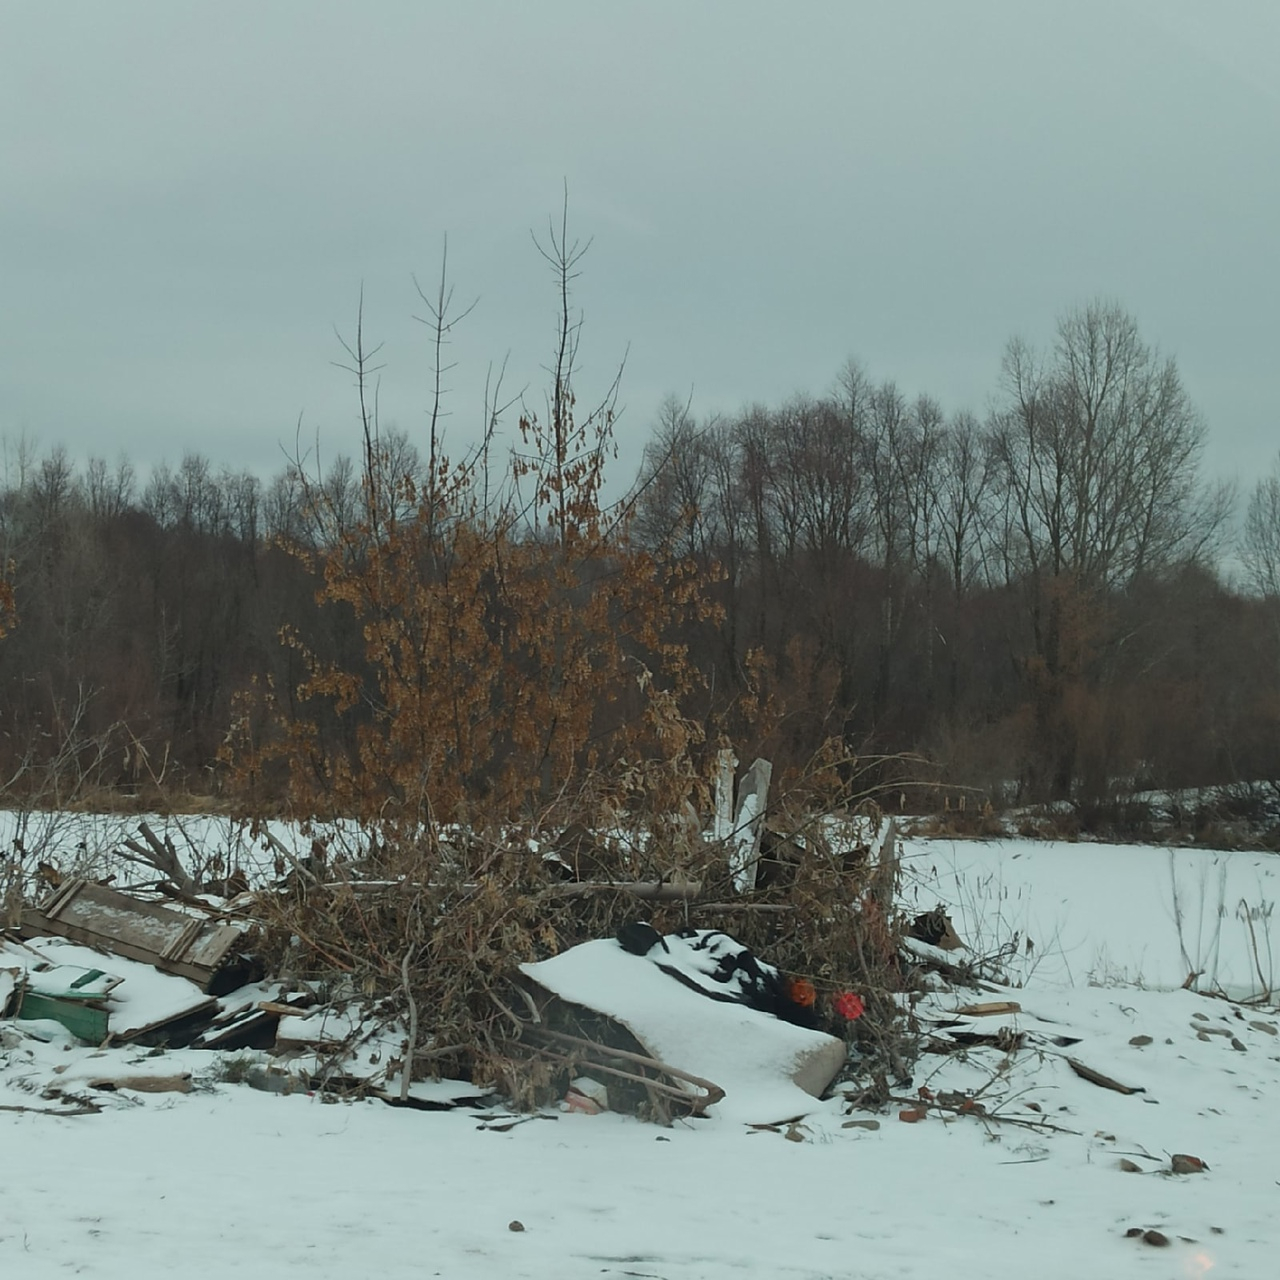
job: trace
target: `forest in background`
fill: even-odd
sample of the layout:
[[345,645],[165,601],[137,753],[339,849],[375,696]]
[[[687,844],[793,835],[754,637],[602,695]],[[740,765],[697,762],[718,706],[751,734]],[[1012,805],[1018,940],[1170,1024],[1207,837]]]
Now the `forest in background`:
[[[1085,810],[1143,790],[1280,780],[1280,466],[1240,497],[1203,479],[1207,429],[1171,361],[1149,347],[1121,307],[1098,302],[1065,314],[1047,351],[1010,342],[989,414],[953,413],[848,364],[830,392],[700,421],[676,399],[663,405],[629,496],[607,509],[599,500],[613,433],[612,395],[574,421],[576,326],[568,305],[569,246],[560,245],[564,305],[544,420],[522,413],[518,443],[500,460],[494,437],[451,463],[432,424],[422,440],[380,428],[365,397],[372,368],[360,337],[348,351],[361,395],[362,438],[320,475],[297,463],[266,481],[192,455],[140,477],[127,460],[77,464],[61,449],[10,448],[0,498],[0,557],[11,597],[0,643],[0,782],[6,795],[56,806],[164,794],[271,809],[304,803],[279,772],[247,776],[227,746],[244,727],[243,692],[268,688],[279,723],[307,721],[313,762],[356,752],[362,722],[396,719],[377,687],[369,617],[412,608],[383,594],[372,607],[335,583],[335,566],[408,565],[420,598],[456,599],[452,582],[467,554],[478,636],[496,663],[483,708],[453,742],[471,785],[491,786],[504,758],[551,777],[554,752],[594,761],[621,719],[640,712],[622,670],[648,662],[704,755],[722,741],[794,771],[834,740],[848,757],[871,761],[908,808],[1068,800]],[[422,689],[484,680],[472,668],[433,664],[435,633],[424,623],[416,643],[415,732],[426,743],[453,711]],[[544,723],[557,696],[577,695],[573,739],[516,752],[522,729],[494,718],[504,700],[513,715],[541,687]],[[600,603],[588,681],[575,681],[564,630],[614,578],[631,585]],[[545,644],[526,635],[520,610],[544,617],[554,595],[562,629]],[[369,676],[362,690],[316,685],[319,669]],[[698,603],[672,611],[662,592],[697,578]],[[416,542],[379,561],[389,541],[412,528]],[[441,284],[435,351],[449,330]],[[570,581],[563,565],[589,543]],[[414,626],[397,622],[402,654]]]

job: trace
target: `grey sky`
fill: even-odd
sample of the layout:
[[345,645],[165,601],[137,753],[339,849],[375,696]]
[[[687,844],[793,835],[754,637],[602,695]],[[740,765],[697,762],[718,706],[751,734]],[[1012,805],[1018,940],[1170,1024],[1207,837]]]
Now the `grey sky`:
[[415,433],[424,421],[427,353],[410,276],[435,277],[445,232],[459,301],[480,300],[454,345],[450,430],[461,439],[479,425],[485,368],[510,353],[509,389],[540,397],[555,315],[550,276],[531,244],[569,184],[572,227],[594,240],[575,299],[585,314],[582,393],[603,387],[629,346],[622,396],[624,467],[633,466],[663,394],[690,395],[697,415],[829,388],[846,357],[952,409],[985,410],[1009,336],[1047,344],[1059,311],[1102,294],[1135,313],[1145,337],[1173,355],[1210,425],[1210,471],[1250,483],[1280,447],[1272,388],[1280,278],[1280,6],[1273,0],[939,0],[786,4],[697,0],[377,3],[0,0],[0,435],[112,458],[123,450],[141,470],[193,448],[224,464],[276,471],[298,422],[331,453],[355,446],[356,412],[332,328],[350,329],[362,281],[368,334],[385,340],[382,418]]

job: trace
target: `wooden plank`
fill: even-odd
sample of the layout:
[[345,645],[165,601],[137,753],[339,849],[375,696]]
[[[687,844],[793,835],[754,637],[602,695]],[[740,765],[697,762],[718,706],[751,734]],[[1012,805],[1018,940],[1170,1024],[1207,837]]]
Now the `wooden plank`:
[[161,956],[165,959],[180,959],[200,934],[205,922],[197,918],[191,917],[186,922],[161,951]]
[[19,932],[27,938],[49,935],[60,936],[85,945],[136,960],[188,979],[203,987],[212,979],[207,967],[191,965],[178,961],[165,961],[160,959],[155,952],[139,946],[61,921],[48,919],[35,909],[24,912]]
[[193,1087],[191,1073],[174,1073],[167,1075],[147,1075],[112,1077],[108,1076],[91,1079],[87,1082],[89,1088],[101,1091],[115,1092],[121,1089],[149,1093],[172,1092],[190,1093]]
[[994,1001],[967,1005],[954,1011],[957,1016],[980,1017],[1021,1013],[1021,1005],[1015,1001]]
[[72,880],[64,884],[55,907],[44,912],[49,919],[67,923],[107,937],[116,936],[155,953],[161,953],[185,926],[187,918],[159,905],[139,901],[104,886],[91,885],[84,881]]
[[735,889],[741,893],[754,889],[758,875],[760,843],[767,809],[772,770],[771,762],[758,757],[746,772],[738,789],[738,808],[729,856],[729,865]]
[[201,1002],[193,1002],[188,1006],[175,1012],[167,1013],[144,1024],[127,1026],[123,1031],[112,1031],[116,1040],[136,1040],[153,1032],[158,1031],[175,1024],[192,1022],[207,1015],[217,1007],[217,999],[211,996]]
[[732,838],[734,824],[733,801],[734,779],[738,760],[732,748],[722,748],[717,752],[715,772],[715,817],[714,836],[717,841],[727,842]]
[[233,949],[245,940],[246,930],[238,924],[205,922],[203,928],[183,958],[188,963],[215,969],[225,961]]

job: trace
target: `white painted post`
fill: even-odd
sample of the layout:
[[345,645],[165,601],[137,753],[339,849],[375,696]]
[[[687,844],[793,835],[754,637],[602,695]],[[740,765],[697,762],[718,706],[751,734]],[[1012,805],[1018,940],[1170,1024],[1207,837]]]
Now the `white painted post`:
[[734,818],[733,804],[735,771],[738,764],[738,760],[732,748],[723,748],[717,753],[715,783],[715,816],[714,837],[719,842],[729,841],[734,829]]
[[746,892],[755,887],[759,858],[759,848],[768,798],[772,767],[769,761],[757,758],[744,776],[739,791],[739,801],[733,836],[733,846],[730,856],[730,866],[737,892]]

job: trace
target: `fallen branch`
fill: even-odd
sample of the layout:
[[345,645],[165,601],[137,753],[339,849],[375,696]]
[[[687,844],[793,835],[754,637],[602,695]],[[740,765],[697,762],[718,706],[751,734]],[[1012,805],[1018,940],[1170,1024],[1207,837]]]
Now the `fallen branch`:
[[0,1112],[13,1113],[26,1113],[62,1117],[90,1115],[101,1114],[102,1108],[90,1105],[85,1105],[71,1109],[59,1109],[35,1107],[20,1105],[5,1104],[0,1106]]
[[1261,1003],[1269,1000],[1271,995],[1271,984],[1264,975],[1260,959],[1258,944],[1253,922],[1253,914],[1246,900],[1242,898],[1238,910],[1243,909],[1243,917],[1249,932],[1252,954],[1261,989],[1258,999]]
[[466,1052],[466,1046],[459,1044],[447,1045],[414,1049],[414,1059],[419,1060],[434,1060],[448,1057]]
[[160,839],[145,820],[139,820],[138,830],[147,844],[139,844],[136,840],[126,839],[122,842],[125,848],[138,856],[130,861],[139,861],[166,876],[177,887],[180,893],[194,897],[199,891],[199,887],[182,864],[171,841]]
[[795,905],[789,903],[715,902],[717,903],[699,904],[698,910],[705,912],[717,911],[732,912],[785,913],[792,912],[797,909]]
[[[647,1055],[601,1045],[589,1040],[529,1024],[522,1024],[522,1035],[561,1044],[578,1051],[576,1056],[590,1055],[593,1067],[618,1078],[642,1084],[689,1107],[694,1114],[699,1114],[725,1096],[724,1090],[710,1081],[675,1068]],[[639,1065],[693,1085],[706,1094],[700,1098],[677,1086],[636,1073],[625,1071],[598,1061],[600,1055]],[[575,1055],[552,1052],[551,1055],[566,1063],[571,1062]],[[539,1046],[541,1051],[548,1052],[546,1046]]]
[[696,898],[703,888],[700,882],[675,883],[661,881],[639,882],[590,882],[569,883],[550,886],[542,892],[549,897],[576,897],[605,892],[626,892],[642,900],[655,901],[688,901]]
[[1075,1058],[1064,1055],[1068,1064],[1075,1073],[1082,1078],[1101,1087],[1127,1095],[1145,1092],[1145,1087],[1133,1086],[1126,1085],[1086,1065]]
[[[692,1114],[701,1114],[706,1107],[719,1100],[724,1094],[719,1090],[719,1096],[710,1095],[700,1100],[685,1090],[652,1077],[624,1070],[589,1058],[591,1069],[614,1078],[642,1085],[648,1090],[661,1095],[688,1108]],[[581,1051],[576,1054],[559,1052],[547,1046],[539,1046],[535,1052],[570,1069],[576,1069],[583,1055]],[[661,1066],[654,1060],[655,1069]]]
[[310,881],[312,885],[319,886],[322,882],[310,867],[297,858],[295,854],[280,841],[268,830],[264,829],[261,834],[264,843],[268,849],[290,865],[293,870],[300,876]]
[[905,1097],[890,1095],[887,1101],[899,1105],[940,1111],[963,1117],[970,1117],[983,1122],[995,1122],[1040,1131],[1059,1133],[1074,1136],[1081,1136],[1080,1131],[1069,1129],[1044,1120],[1034,1121],[1005,1115],[974,1106],[966,1108],[963,1103],[951,1104],[936,1100],[923,1100],[918,1097]]
[[983,958],[969,954],[968,959],[957,960],[941,949],[909,937],[902,940],[901,952],[904,961],[927,971],[934,971],[963,986],[993,994],[1002,994],[1002,988],[993,985],[979,976],[979,970],[985,962]]
[[408,1099],[417,1042],[418,1026],[418,1006],[413,994],[410,972],[411,961],[420,944],[415,939],[406,950],[401,964],[402,986],[409,1009],[409,1016],[399,1097],[402,1103]]

